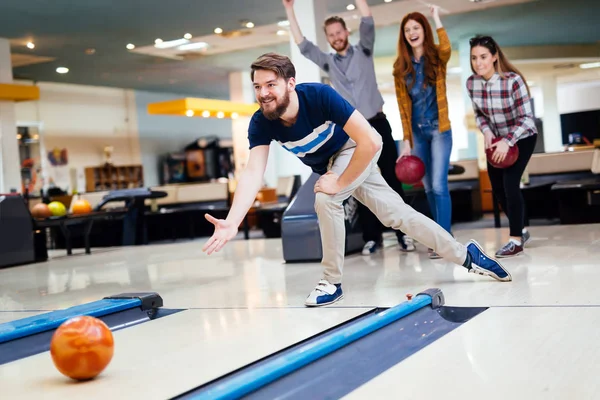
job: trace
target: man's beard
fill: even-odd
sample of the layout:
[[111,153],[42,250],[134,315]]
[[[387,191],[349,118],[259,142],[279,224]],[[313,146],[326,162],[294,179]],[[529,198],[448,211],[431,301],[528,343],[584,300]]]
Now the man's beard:
[[349,39],[345,39],[341,45],[342,46],[335,47],[333,44],[332,47],[336,52],[342,51],[347,48],[349,43],[348,40]]
[[[263,108],[262,99],[260,108],[263,114],[268,120],[276,120],[280,118],[284,114],[287,109],[289,105],[290,101],[289,93],[287,91],[282,99],[281,98],[281,103],[278,104],[273,111],[267,111]],[[275,98],[273,101],[278,102]]]

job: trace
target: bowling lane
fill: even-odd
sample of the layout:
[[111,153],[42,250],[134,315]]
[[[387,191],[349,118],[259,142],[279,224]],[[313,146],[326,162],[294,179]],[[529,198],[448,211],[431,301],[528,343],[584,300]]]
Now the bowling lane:
[[597,328],[600,323],[600,307],[510,308],[489,309],[419,352],[413,355],[346,396],[343,400],[386,398],[394,392],[394,398],[411,399],[544,399],[598,399],[600,395],[599,367],[600,347],[597,343],[600,338]]
[[271,309],[203,309],[189,310],[115,332],[115,353],[111,363],[103,373],[94,380],[82,383],[76,383],[58,372],[55,368],[48,352],[0,366],[0,392],[3,398],[36,399],[42,398],[63,400],[67,398],[104,399],[163,399],[175,396],[284,348],[369,311],[369,308],[352,308],[292,309],[275,308]]

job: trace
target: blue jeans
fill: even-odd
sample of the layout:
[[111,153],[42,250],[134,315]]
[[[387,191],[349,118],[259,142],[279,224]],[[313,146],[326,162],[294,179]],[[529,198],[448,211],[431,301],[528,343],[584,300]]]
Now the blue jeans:
[[413,124],[413,142],[414,148],[412,153],[421,159],[425,165],[426,172],[423,179],[423,183],[430,209],[433,218],[442,228],[451,234],[452,206],[448,186],[448,175],[451,151],[453,142],[451,130],[440,133],[438,121],[428,121],[422,124]]

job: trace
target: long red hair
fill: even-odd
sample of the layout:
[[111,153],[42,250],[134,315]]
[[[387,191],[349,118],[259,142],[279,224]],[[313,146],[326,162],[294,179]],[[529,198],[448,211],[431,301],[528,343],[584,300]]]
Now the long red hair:
[[413,20],[422,26],[424,33],[423,45],[424,49],[423,55],[425,60],[424,69],[426,78],[426,82],[433,86],[436,80],[436,72],[439,61],[438,51],[433,39],[433,31],[426,17],[422,14],[418,12],[406,14],[401,23],[398,42],[398,55],[394,63],[393,70],[393,76],[404,80],[408,74],[412,74],[412,78],[411,88],[416,80],[416,74],[412,62],[413,53],[412,48],[407,41],[404,33],[405,25],[409,20]]

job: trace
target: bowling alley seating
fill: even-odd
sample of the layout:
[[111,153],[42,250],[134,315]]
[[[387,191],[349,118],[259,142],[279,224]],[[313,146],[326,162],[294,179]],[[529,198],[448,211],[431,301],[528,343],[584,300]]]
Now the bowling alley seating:
[[596,148],[592,154],[592,160],[590,170],[591,174],[585,173],[579,178],[558,181],[552,185],[551,190],[555,197],[555,201],[558,205],[558,215],[562,224],[600,223],[600,148]]
[[34,262],[36,258],[35,247],[34,224],[25,202],[22,196],[18,194],[0,194],[0,268],[29,263]]
[[[600,188],[595,186],[594,182],[600,181],[599,172],[592,172],[593,157],[598,157],[597,150],[588,150],[534,154],[528,165],[529,183],[522,186],[522,193],[525,201],[526,219],[527,225],[531,219],[559,220],[561,224],[572,223],[588,223],[599,220],[597,215],[600,211],[586,200],[587,193]],[[500,220],[498,216],[495,223],[495,227],[500,227]],[[570,199],[579,198],[571,204]],[[496,202],[495,206],[498,211],[500,207]]]

